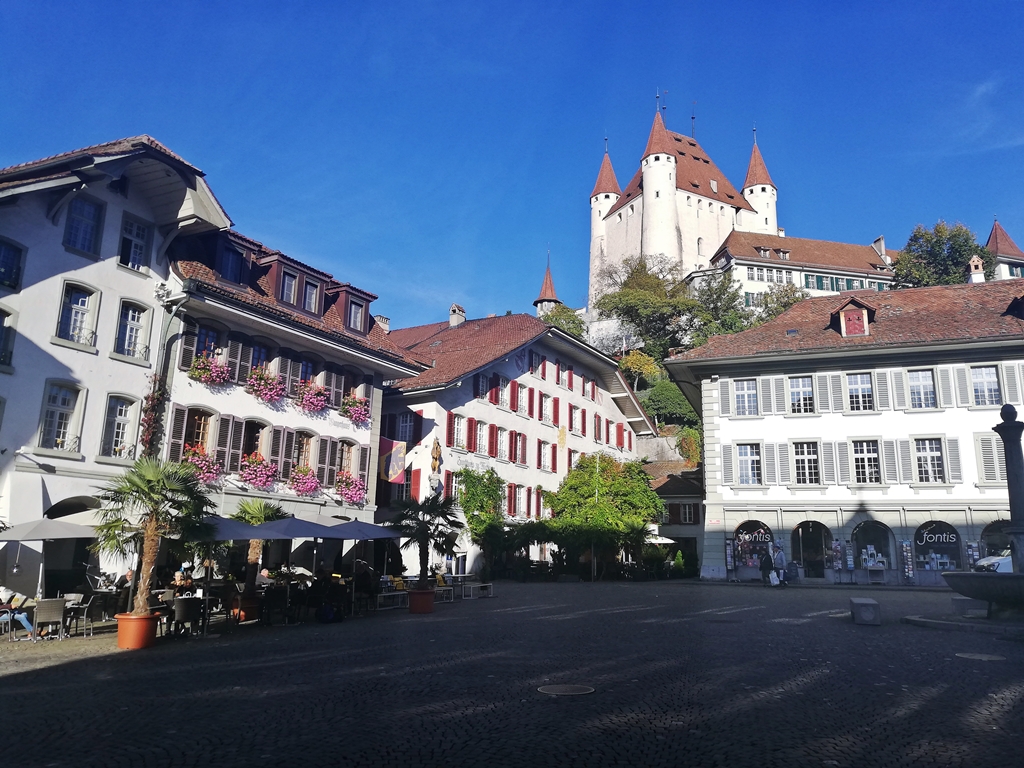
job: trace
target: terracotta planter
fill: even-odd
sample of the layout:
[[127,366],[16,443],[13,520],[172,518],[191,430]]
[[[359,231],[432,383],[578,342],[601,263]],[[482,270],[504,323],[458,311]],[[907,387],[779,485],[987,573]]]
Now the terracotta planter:
[[258,597],[247,598],[241,595],[237,595],[232,598],[231,616],[234,620],[239,623],[248,621],[259,620],[261,616],[261,605]]
[[409,612],[415,614],[426,614],[433,613],[435,593],[433,588],[428,590],[409,590]]
[[155,643],[157,623],[160,617],[156,614],[142,615],[136,615],[128,613],[115,614],[118,626],[118,648],[128,650],[148,648]]

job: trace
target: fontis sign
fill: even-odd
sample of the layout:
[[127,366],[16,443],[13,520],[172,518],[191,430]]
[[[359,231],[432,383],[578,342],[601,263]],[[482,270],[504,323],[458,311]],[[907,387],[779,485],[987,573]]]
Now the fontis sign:
[[918,529],[915,539],[916,546],[925,546],[929,544],[951,545],[959,543],[959,536],[955,531],[951,530],[936,532],[931,528],[927,529]]

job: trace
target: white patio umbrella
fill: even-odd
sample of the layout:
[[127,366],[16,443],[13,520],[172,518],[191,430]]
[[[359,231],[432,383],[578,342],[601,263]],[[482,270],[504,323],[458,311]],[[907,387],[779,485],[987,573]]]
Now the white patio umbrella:
[[[96,533],[93,527],[64,522],[58,519],[42,518],[38,520],[13,526],[0,533],[0,541],[39,541],[63,539],[94,538]],[[37,586],[36,599],[41,599],[44,570],[44,564],[41,558]]]

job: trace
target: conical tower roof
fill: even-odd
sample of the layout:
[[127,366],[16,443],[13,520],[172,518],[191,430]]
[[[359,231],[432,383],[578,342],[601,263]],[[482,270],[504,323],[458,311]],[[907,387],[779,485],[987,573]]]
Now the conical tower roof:
[[621,190],[611,163],[609,155],[606,150],[604,155],[597,180],[594,188],[591,194],[592,197],[601,193],[613,193],[617,195],[621,195]]
[[775,186],[769,174],[762,156],[756,143],[754,143],[745,181],[744,188],[760,184],[765,184]]
[[533,302],[534,306],[545,302],[556,303],[563,303],[557,298],[550,270],[550,265],[548,264],[545,273],[540,294],[537,299]]
[[660,112],[657,112],[655,117],[646,147],[641,159],[650,155],[657,153],[674,154],[674,149],[672,139],[663,122]]
[[987,250],[996,255],[1020,258],[1024,258],[1024,253],[1014,242],[998,221],[995,221],[985,246]]

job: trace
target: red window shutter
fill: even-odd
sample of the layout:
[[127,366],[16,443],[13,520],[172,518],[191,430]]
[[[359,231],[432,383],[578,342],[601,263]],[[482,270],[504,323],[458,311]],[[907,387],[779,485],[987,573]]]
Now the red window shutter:
[[624,447],[624,425],[621,423],[616,423],[616,445],[619,449]]
[[497,374],[492,374],[490,378],[490,382],[489,401],[493,404],[497,404],[499,401],[499,378]]
[[574,372],[572,366],[569,366],[567,383],[570,390],[572,390],[574,386]]
[[507,513],[510,517],[515,515],[515,485],[510,482],[507,486]]
[[558,448],[556,443],[551,446],[551,472],[557,472],[557,468]]
[[466,427],[467,431],[465,443],[467,451],[474,452],[477,450],[476,439],[476,435],[477,431],[476,426],[477,422],[474,418],[468,418]]
[[413,434],[412,441],[414,445],[418,444],[423,438],[423,411],[419,410],[414,413],[413,426]]
[[628,444],[628,450],[632,451],[633,449],[632,432],[631,430],[627,432]]
[[455,414],[452,412],[448,412],[447,416],[446,439],[446,447],[452,447],[454,443],[455,423]]
[[591,398],[592,400],[596,400],[596,382],[592,381],[591,380],[590,386],[591,394]]
[[420,489],[421,469],[413,469],[411,473],[410,493],[413,501],[419,501],[420,495]]
[[540,371],[542,380],[546,380],[546,370],[547,360],[546,356],[541,356],[541,366]]
[[527,518],[531,517],[532,497],[532,489],[528,487],[525,490],[525,515]]
[[530,387],[527,391],[527,398],[528,396],[527,405],[528,415],[530,418],[534,418],[534,396],[535,392],[534,388]]
[[452,497],[453,491],[453,484],[454,480],[453,476],[453,472],[446,470],[444,474],[444,495],[446,499]]
[[489,436],[488,455],[492,457],[497,457],[498,447],[497,443],[498,441],[498,426],[493,424],[488,426]]
[[518,381],[510,381],[510,408],[513,412],[518,411],[519,389]]
[[519,444],[517,455],[517,463],[525,465],[528,463],[527,443],[527,438],[525,434],[520,433],[518,436]]
[[556,360],[555,366],[556,370],[556,376],[555,378],[556,384],[561,384],[561,378],[562,366],[560,360]]
[[587,433],[587,414],[586,409],[583,409],[581,413],[581,426],[582,436],[586,437]]
[[552,399],[552,422],[554,426],[559,426],[560,421],[559,418],[559,404],[560,406],[559,398],[556,397]]
[[537,486],[535,490],[536,508],[536,517],[539,518],[541,517],[543,510],[543,500],[541,487]]
[[542,442],[539,438],[537,441],[537,467],[539,470],[542,466],[542,453],[543,447]]
[[512,430],[509,434],[508,456],[509,462],[516,463],[516,453],[518,441],[518,433]]

